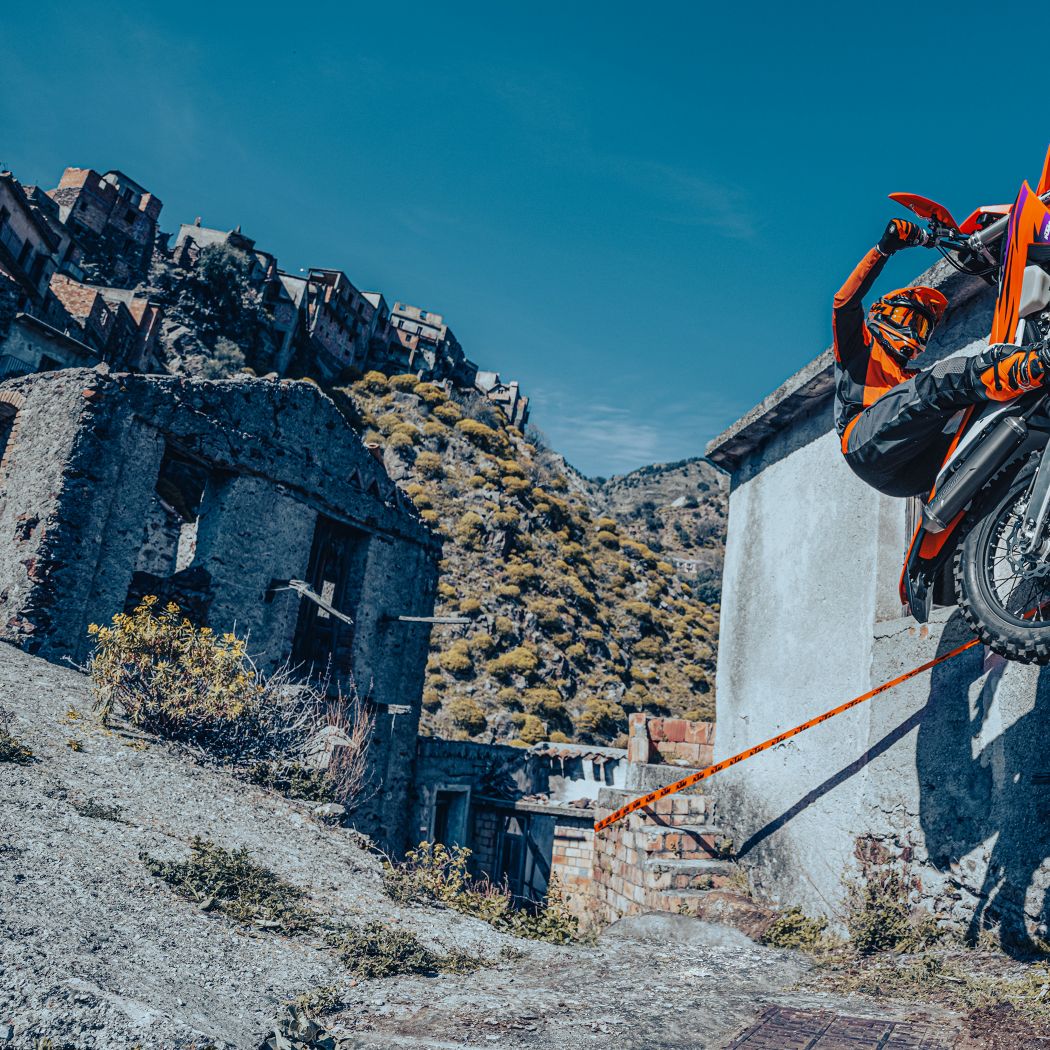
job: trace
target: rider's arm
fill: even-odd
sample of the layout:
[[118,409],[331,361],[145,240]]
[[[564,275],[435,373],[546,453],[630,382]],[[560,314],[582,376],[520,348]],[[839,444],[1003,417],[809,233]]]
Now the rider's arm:
[[834,351],[836,360],[842,363],[866,345],[863,337],[864,325],[863,298],[869,291],[885,265],[888,255],[882,253],[878,247],[873,247],[862,258],[835,296],[833,306],[833,317]]

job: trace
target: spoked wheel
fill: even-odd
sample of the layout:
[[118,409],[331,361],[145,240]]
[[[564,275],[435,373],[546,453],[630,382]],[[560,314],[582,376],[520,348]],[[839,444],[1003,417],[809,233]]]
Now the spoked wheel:
[[1028,501],[1028,493],[1035,471],[1034,464],[1019,470],[1009,470],[991,482],[972,507],[965,526],[969,530],[956,552],[954,571],[959,608],[979,638],[997,653],[1017,661],[1050,664],[1050,543],[1045,542],[1035,555],[1022,554],[1019,547]]

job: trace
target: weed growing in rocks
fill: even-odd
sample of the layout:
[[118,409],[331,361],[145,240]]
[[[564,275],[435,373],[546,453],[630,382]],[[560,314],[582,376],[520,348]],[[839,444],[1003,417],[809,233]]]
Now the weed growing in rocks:
[[216,911],[238,923],[287,934],[303,932],[315,926],[316,918],[302,903],[304,892],[266,868],[254,863],[247,849],[229,850],[201,837],[194,837],[191,843],[191,856],[186,862],[167,862],[141,853],[140,858],[151,874],[169,883],[178,895],[197,904],[202,911]]
[[7,762],[20,765],[28,765],[35,761],[35,757],[30,749],[14,737],[10,731],[11,717],[4,709],[0,707],[0,763]]
[[289,1006],[296,1011],[302,1013],[311,1018],[319,1017],[336,1011],[345,1006],[342,995],[336,986],[320,986],[298,996]]
[[120,823],[128,823],[122,818],[123,808],[117,805],[111,806],[103,803],[94,798],[80,799],[73,798],[70,803],[81,816],[93,819],[97,819]]
[[456,950],[442,956],[430,950],[411,932],[373,920],[361,927],[330,934],[326,937],[327,943],[334,947],[351,974],[360,979],[371,979],[410,974],[431,976],[441,973],[469,973],[485,964],[480,958]]
[[579,921],[570,912],[556,879],[549,881],[546,903],[533,910],[516,908],[508,888],[483,880],[473,880],[466,869],[471,850],[461,847],[447,847],[441,844],[422,843],[414,850],[408,852],[403,863],[386,862],[384,866],[384,884],[389,897],[401,903],[419,903],[438,902],[461,912],[484,920],[498,930],[520,937],[562,944],[577,940],[579,933]]
[[912,907],[910,897],[913,886],[906,862],[894,862],[887,850],[875,840],[862,838],[857,841],[856,855],[861,865],[861,879],[847,882],[846,923],[854,949],[862,954],[891,950],[909,952],[931,945],[946,936],[929,913]]
[[761,938],[761,943],[771,947],[800,950],[814,952],[830,947],[837,943],[827,933],[827,920],[822,918],[812,918],[805,915],[801,908],[793,906],[780,913],[771,923]]

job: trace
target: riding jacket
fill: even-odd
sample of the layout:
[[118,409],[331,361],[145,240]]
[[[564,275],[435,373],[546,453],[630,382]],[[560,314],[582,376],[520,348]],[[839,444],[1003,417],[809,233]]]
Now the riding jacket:
[[863,300],[882,271],[888,258],[873,246],[863,257],[835,296],[833,306],[833,347],[836,364],[835,424],[845,452],[849,427],[861,412],[889,390],[908,379],[914,373],[876,341],[866,323]]

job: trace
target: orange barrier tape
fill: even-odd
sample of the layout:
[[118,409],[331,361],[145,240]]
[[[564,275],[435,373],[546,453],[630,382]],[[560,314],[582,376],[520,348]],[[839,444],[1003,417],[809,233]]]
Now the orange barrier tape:
[[979,639],[974,638],[958,647],[864,693],[828,711],[746,750],[696,772],[680,780],[632,801],[593,825],[597,833],[633,812],[671,794],[678,792],[714,775],[719,772],[768,749],[866,701],[956,656],[978,644]]

